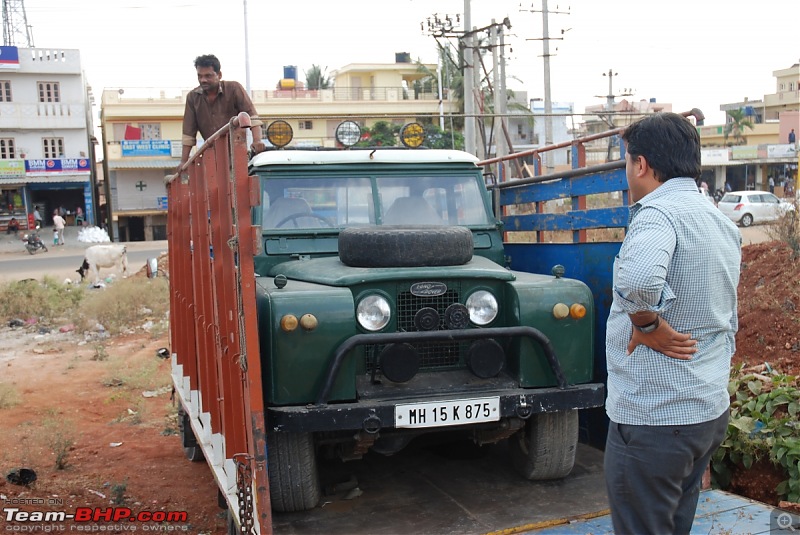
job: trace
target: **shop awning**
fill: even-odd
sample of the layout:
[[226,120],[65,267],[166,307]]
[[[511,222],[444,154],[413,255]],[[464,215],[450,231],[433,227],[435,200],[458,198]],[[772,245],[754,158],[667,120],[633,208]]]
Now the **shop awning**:
[[91,177],[87,174],[76,175],[66,174],[52,174],[54,175],[31,176],[8,178],[0,178],[0,185],[13,185],[22,186],[28,184],[47,184],[70,183],[88,183]]
[[108,166],[109,170],[142,169],[176,169],[180,162],[179,158],[173,159],[163,159],[141,160],[108,160]]

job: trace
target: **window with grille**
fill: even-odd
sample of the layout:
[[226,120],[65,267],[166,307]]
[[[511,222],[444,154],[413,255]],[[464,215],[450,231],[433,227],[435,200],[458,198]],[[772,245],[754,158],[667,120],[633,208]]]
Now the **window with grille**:
[[60,102],[60,86],[59,82],[38,82],[39,102],[45,103],[46,102]]
[[14,138],[0,138],[0,159],[14,159],[16,156]]
[[11,84],[10,80],[0,80],[0,102],[12,102]]
[[139,127],[141,132],[141,140],[160,140],[161,136],[160,123],[139,123]]
[[308,120],[306,121],[301,120],[300,122],[299,120],[299,129],[302,130],[309,130],[313,129],[313,121]]
[[49,159],[61,158],[64,154],[64,143],[63,138],[43,138],[43,150],[44,158]]

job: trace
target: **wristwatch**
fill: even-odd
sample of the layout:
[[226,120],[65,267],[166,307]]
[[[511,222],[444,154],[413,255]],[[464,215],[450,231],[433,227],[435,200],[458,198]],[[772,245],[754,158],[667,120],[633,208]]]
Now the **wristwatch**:
[[650,323],[640,326],[633,324],[633,327],[644,334],[648,334],[654,331],[659,327],[660,323],[660,316],[656,316],[656,319]]

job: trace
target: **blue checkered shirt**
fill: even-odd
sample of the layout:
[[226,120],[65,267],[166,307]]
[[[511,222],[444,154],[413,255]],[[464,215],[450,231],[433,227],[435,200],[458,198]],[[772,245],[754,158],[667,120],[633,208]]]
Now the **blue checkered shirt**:
[[[689,178],[672,178],[631,206],[627,233],[613,266],[613,301],[608,320],[606,346],[608,378],[607,414],[613,422],[634,425],[680,425],[700,423],[719,417],[729,406],[728,386],[731,357],[735,350],[735,333],[738,328],[737,295],[741,258],[741,235],[735,225],[700,194],[694,181]],[[691,334],[697,341],[697,351],[689,361],[673,359],[641,344],[628,356],[627,347],[632,335],[632,325],[628,315],[641,311],[655,311],[677,331]]]

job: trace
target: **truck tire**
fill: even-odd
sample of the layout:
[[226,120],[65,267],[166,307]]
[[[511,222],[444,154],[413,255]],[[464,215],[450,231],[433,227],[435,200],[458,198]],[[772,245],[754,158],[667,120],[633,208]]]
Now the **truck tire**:
[[573,468],[578,440],[578,411],[574,409],[560,412],[533,414],[524,427],[509,439],[509,448],[512,462],[516,471],[529,480],[542,480],[559,479],[567,476]]
[[199,462],[204,460],[204,455],[202,450],[198,443],[191,427],[188,414],[181,407],[178,412],[178,417],[181,441],[186,458],[193,462]]
[[346,265],[353,267],[410,267],[463,265],[471,260],[473,253],[473,240],[472,233],[468,228],[453,226],[373,226],[369,227],[351,227],[342,230],[339,235],[338,247],[340,260]]
[[268,471],[272,509],[278,512],[292,512],[312,509],[317,506],[321,496],[321,489],[318,476],[313,437],[312,433],[292,433],[267,430],[267,441]]

